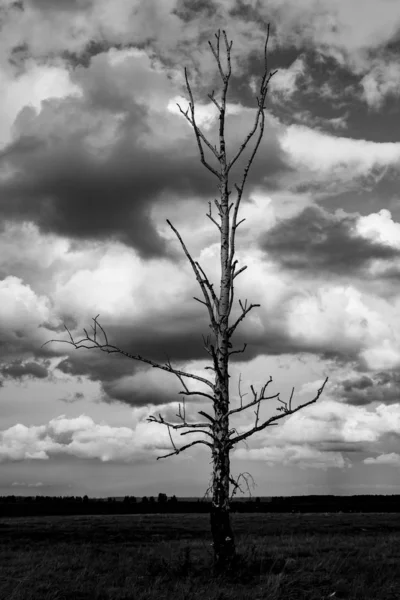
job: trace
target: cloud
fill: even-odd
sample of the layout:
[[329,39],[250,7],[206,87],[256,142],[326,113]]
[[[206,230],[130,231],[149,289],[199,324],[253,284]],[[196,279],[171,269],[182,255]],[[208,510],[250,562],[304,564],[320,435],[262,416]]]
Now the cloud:
[[396,319],[394,306],[381,299],[362,293],[352,285],[332,285],[322,285],[317,290],[308,292],[291,300],[288,309],[288,332],[292,339],[297,340],[314,351],[318,348],[320,352],[336,353],[350,360],[358,356],[370,369],[381,369],[394,367],[400,363],[400,341],[396,332],[392,328],[388,316],[391,312]]
[[176,377],[172,375],[159,370],[149,369],[140,370],[131,376],[125,376],[113,381],[106,381],[101,385],[106,395],[106,399],[118,400],[132,406],[139,406],[151,404],[156,405],[165,404],[179,398],[178,394],[182,387]]
[[[368,410],[363,406],[350,406],[331,399],[328,391],[329,396],[303,410],[281,421],[278,427],[267,428],[247,441],[254,447],[247,449],[240,446],[234,450],[233,457],[245,460],[262,460],[272,464],[298,464],[304,467],[313,467],[317,468],[338,467],[342,468],[351,465],[350,460],[341,453],[356,452],[368,452],[376,443],[384,440],[389,434],[399,432],[399,403],[388,406],[380,404],[373,410]],[[250,426],[237,426],[239,433],[246,431]]]
[[357,232],[365,238],[379,244],[390,246],[396,250],[400,250],[400,223],[394,221],[390,211],[386,209],[382,209],[378,212],[363,216],[358,219],[356,225]]
[[58,321],[52,315],[50,303],[47,297],[37,295],[30,286],[26,285],[17,277],[9,276],[0,281],[0,346],[7,349],[10,356],[17,352],[36,352],[41,343],[44,343],[46,336],[50,334],[50,330],[45,326],[57,325]]
[[70,394],[70,395],[66,397],[60,398],[61,401],[67,403],[73,403],[84,399],[84,394],[80,392],[75,392],[74,394]]
[[368,465],[370,464],[375,465],[381,465],[400,466],[400,455],[396,453],[391,453],[389,454],[383,454],[375,458],[371,457],[366,458],[363,462]]
[[62,98],[79,94],[79,88],[71,81],[68,69],[61,60],[56,65],[45,65],[36,63],[32,60],[28,60],[23,72],[15,76],[5,70],[1,71],[0,92],[2,96],[2,102],[0,108],[0,147],[4,146],[12,140],[12,125],[19,112],[28,105],[40,111],[42,102],[50,98]]
[[24,363],[20,360],[16,360],[11,363],[0,366],[0,372],[4,377],[12,379],[21,379],[26,376],[29,377],[42,379],[47,377],[49,373],[48,368],[50,362],[46,361],[43,365],[35,362],[26,362]]
[[[357,69],[368,64],[368,52],[377,49],[395,38],[400,24],[400,11],[398,5],[390,0],[385,0],[378,4],[373,0],[355,0],[349,3],[344,0],[270,0],[262,4],[262,14],[269,14],[269,18],[276,24],[277,36],[281,44],[295,43],[299,46],[308,45],[316,47],[319,52],[329,56],[333,56],[339,61]],[[360,14],[364,16],[360,21]]]
[[[400,341],[395,324],[398,320],[397,302],[380,297],[380,289],[370,285],[366,276],[364,286],[358,286],[352,270],[346,270],[345,258],[341,253],[341,245],[367,264],[374,257],[398,252],[387,244],[383,252],[380,243],[354,233],[354,246],[347,226],[354,222],[344,217],[331,217],[316,209],[317,231],[320,217],[328,236],[319,235],[320,243],[308,249],[308,238],[303,242],[304,256],[300,265],[306,266],[307,261],[320,267],[320,273],[316,275],[315,269],[283,269],[277,260],[272,260],[248,241],[248,251],[240,251],[240,264],[249,266],[237,280],[236,296],[262,304],[248,316],[238,329],[235,343],[237,348],[247,341],[246,357],[250,359],[261,354],[276,354],[306,351],[339,358],[346,361],[359,360],[365,368],[381,370],[387,366],[394,367],[400,360]],[[50,294],[56,316],[69,324],[76,339],[80,339],[83,327],[90,327],[91,318],[99,313],[110,342],[132,354],[139,354],[161,363],[169,356],[174,364],[186,365],[189,360],[203,361],[206,357],[200,338],[208,329],[207,315],[192,298],[199,293],[188,262],[176,263],[169,261],[142,261],[131,250],[116,245],[86,257],[86,267],[82,269],[73,261]],[[64,344],[54,344],[43,347],[41,357],[62,357],[57,369],[68,375],[85,376],[103,382],[103,389],[108,397],[136,404],[152,401],[157,404],[166,401],[165,394],[176,393],[173,387],[138,384],[139,363],[123,357],[113,357],[95,350],[78,352]],[[218,244],[212,244],[195,256],[214,283],[218,281]],[[344,276],[345,281],[323,280],[327,268]],[[332,259],[328,249],[335,246],[337,235],[341,241]],[[282,230],[278,237],[286,250],[286,233]],[[60,329],[58,334],[47,338],[67,339]],[[233,320],[239,316],[239,307],[234,305]],[[304,219],[306,239],[309,233],[308,219]],[[287,257],[282,253],[287,262],[292,250],[287,246]],[[253,206],[254,217],[258,214],[257,201]],[[299,225],[294,230],[302,237],[303,233]],[[189,227],[184,238],[192,239]],[[345,278],[348,273],[354,278],[350,281]],[[269,219],[275,221],[272,210]],[[206,229],[201,235],[208,236]]]
[[354,273],[361,275],[373,260],[378,259],[382,260],[394,258],[399,256],[399,249],[391,244],[380,234],[381,228],[378,214],[378,222],[374,228],[374,215],[358,218],[342,212],[332,214],[316,206],[309,206],[297,215],[279,222],[265,234],[259,238],[260,247],[286,268],[298,271],[306,270],[313,274],[317,272],[324,273],[329,272],[340,275]]
[[387,98],[390,96],[399,98],[400,92],[400,68],[397,61],[386,61],[382,59],[376,59],[371,68],[362,79],[360,83],[363,89],[362,97],[371,109],[378,111],[382,106]]
[[363,406],[373,402],[378,402],[388,404],[397,403],[400,395],[400,377],[397,371],[387,371],[357,375],[340,382],[337,387],[338,392],[348,404],[356,406]]
[[[166,72],[143,52],[114,49],[94,56],[86,67],[76,67],[72,80],[80,91],[80,95],[48,99],[41,103],[41,108],[25,107],[19,112],[13,127],[13,140],[0,152],[0,192],[4,198],[0,210],[3,219],[20,222],[29,221],[37,224],[40,230],[79,240],[117,240],[133,247],[145,258],[167,256],[171,253],[164,237],[156,230],[151,213],[167,199],[172,198],[181,204],[188,198],[208,198],[214,194],[217,182],[200,163],[193,131],[185,119],[168,108],[176,93]],[[288,169],[277,139],[277,126],[269,119],[268,134],[262,144],[249,180],[249,188]],[[253,124],[254,111],[241,107],[227,116],[227,141],[229,148],[238,147]],[[237,179],[244,165],[236,164],[232,176]]]
[[[273,77],[269,86],[271,95],[274,102],[284,99],[289,99],[298,91],[299,79],[304,81],[306,73],[306,67],[304,57],[299,57],[291,64],[289,68],[279,68],[278,72]],[[257,91],[253,83],[252,87],[254,92]]]
[[376,143],[372,141],[334,136],[300,125],[294,124],[287,127],[280,135],[280,140],[283,151],[289,156],[289,166],[297,170],[297,178],[293,177],[292,185],[303,186],[308,186],[316,191],[320,197],[337,193],[350,189],[358,189],[370,179],[375,181],[382,177],[388,168],[397,169],[400,157],[400,144],[391,142]]
[[348,125],[349,112],[348,111],[341,115],[341,116],[329,118],[324,118],[314,114],[309,109],[304,109],[291,114],[291,121],[313,128],[320,131],[332,130],[334,131],[347,129]]
[[230,0],[205,2],[195,7],[185,0],[164,0],[161,5],[157,0],[149,0],[144,3],[139,0],[115,0],[111,9],[107,0],[86,0],[82,2],[60,2],[56,5],[47,0],[24,0],[22,11],[18,3],[3,12],[7,35],[3,36],[0,46],[3,57],[17,54],[16,48],[25,47],[28,54],[37,58],[65,54],[78,61],[83,60],[89,51],[93,51],[96,47],[127,46],[149,47],[153,53],[161,57],[165,65],[188,63],[204,80],[210,80],[210,65],[215,63],[207,47],[207,39],[214,39],[214,32],[220,28],[226,28],[229,34],[235,41],[235,52],[232,60],[235,71],[244,71],[248,56],[255,50],[262,51],[266,33],[264,24],[258,17],[258,11],[252,11],[250,6]]
[[76,270],[77,261],[90,260],[90,252],[86,244],[79,249],[73,249],[71,244],[67,239],[52,235],[42,235],[34,224],[26,222],[21,223],[3,222],[0,226],[0,279],[4,279],[11,274],[27,284],[38,293],[47,294],[53,280],[61,270],[65,276],[69,269]]
[[45,484],[42,482],[30,483],[14,481],[11,484],[12,487],[27,487],[29,488],[34,487],[38,488],[39,487],[44,487]]
[[298,466],[303,469],[308,468],[315,468],[325,470],[330,467],[344,468],[350,466],[349,460],[346,461],[340,453],[330,452],[331,453],[322,452],[314,448],[309,448],[305,446],[293,446],[281,447],[271,446],[248,450],[241,448],[234,451],[234,457],[238,459],[263,461],[269,466],[275,466],[279,465],[290,466]]
[[[112,427],[104,423],[97,424],[89,417],[83,414],[75,418],[68,418],[63,415],[51,420],[45,425],[27,427],[19,423],[0,433],[0,462],[10,462],[28,460],[49,460],[53,457],[62,454],[84,459],[95,459],[105,462],[115,461],[132,462],[148,457],[150,460],[166,451],[171,449],[171,443],[166,427],[150,423],[145,423],[143,419],[137,423],[134,429],[127,427]],[[181,443],[179,435],[173,434],[174,439],[178,447]],[[203,435],[199,434],[198,439],[202,439]]]

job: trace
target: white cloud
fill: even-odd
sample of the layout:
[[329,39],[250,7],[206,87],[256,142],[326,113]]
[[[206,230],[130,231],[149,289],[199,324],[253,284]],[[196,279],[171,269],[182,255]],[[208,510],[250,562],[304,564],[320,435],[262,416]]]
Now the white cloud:
[[[298,88],[298,80],[305,75],[305,64],[304,59],[300,57],[295,60],[287,69],[283,68],[279,68],[278,72],[273,77],[269,86],[273,97],[283,97],[283,99],[291,98]],[[252,88],[255,92],[254,82],[253,82]]]
[[[133,461],[149,455],[153,458],[171,450],[171,443],[167,428],[157,424],[145,422],[141,420],[136,423],[134,428],[126,427],[112,427],[103,422],[99,424],[94,422],[90,417],[84,415],[74,418],[68,418],[62,415],[44,425],[28,427],[20,423],[0,433],[0,462],[31,460],[49,460],[52,455],[65,454],[87,459],[98,459],[103,462],[116,461]],[[179,434],[173,433],[173,438],[178,447],[186,443],[186,438],[181,438]],[[152,414],[153,407],[149,407],[147,415]],[[205,436],[200,434],[196,439],[201,439]]]
[[[305,466],[326,468],[332,466],[343,467],[351,464],[342,455],[339,449],[343,444],[372,444],[377,442],[387,433],[400,433],[400,404],[395,404],[388,406],[381,404],[371,411],[364,407],[350,406],[331,399],[325,395],[323,399],[293,415],[281,420],[278,427],[270,427],[247,440],[249,445],[257,445],[257,448],[246,449],[241,446],[234,450],[233,456],[240,459],[263,460],[272,464],[300,464]],[[237,427],[240,434],[249,429],[250,425]],[[325,444],[330,448],[326,451],[322,450]]]
[[400,223],[394,221],[390,211],[386,209],[382,209],[377,213],[373,213],[358,218],[355,226],[357,234],[365,238],[384,245],[389,245],[400,250]]
[[366,175],[374,168],[390,166],[397,166],[400,159],[400,143],[379,143],[365,140],[331,136],[316,130],[311,129],[302,125],[290,125],[281,136],[281,141],[283,148],[289,155],[294,165],[298,167],[306,167],[313,173],[345,180]]
[[392,61],[385,62],[383,59],[375,62],[372,67],[361,80],[360,84],[363,88],[363,99],[367,102],[368,106],[376,110],[381,108],[386,98],[390,96],[400,97],[400,66],[398,62]]
[[[184,299],[190,292],[188,284],[196,285],[189,273],[190,266],[183,269],[167,260],[142,261],[132,250],[117,244],[106,247],[103,255],[99,258],[93,255],[91,265],[72,273],[66,279],[61,272],[52,295],[56,312],[80,317],[85,322],[95,314],[100,313],[104,321],[118,315],[118,321],[138,322],[153,312],[167,313],[172,308],[183,303]],[[154,292],[159,289],[160,281],[162,281],[162,294]]]
[[46,296],[37,296],[30,286],[24,284],[20,278],[9,276],[0,281],[0,333],[3,342],[6,341],[17,343],[24,337],[34,338],[37,342],[46,335],[46,331],[37,329],[43,324],[51,321],[56,325],[56,321],[52,318],[50,302]]
[[0,147],[5,145],[11,140],[13,123],[19,112],[26,106],[31,106],[37,110],[41,110],[42,102],[50,98],[61,98],[80,95],[79,88],[71,81],[70,73],[60,60],[57,65],[40,65],[31,60],[25,64],[23,73],[14,77],[12,74],[0,69],[0,92],[2,99],[0,106]]
[[400,349],[397,335],[395,340],[391,339],[383,339],[379,345],[373,346],[362,351],[360,355],[365,361],[368,368],[376,370],[383,370],[397,368],[400,364]]
[[51,276],[55,269],[59,269],[62,264],[64,270],[76,254],[71,251],[71,246],[68,240],[59,236],[40,233],[37,226],[29,222],[17,223],[8,221],[0,235],[0,270],[6,273],[11,273],[26,283],[34,285],[35,289],[41,287],[41,279],[43,279],[44,286],[48,292],[51,282]]
[[314,292],[308,293],[302,297],[298,296],[292,300],[288,313],[288,330],[293,340],[298,339],[315,347],[326,347],[330,346],[343,351],[356,351],[379,341],[383,342],[387,337],[392,335],[391,328],[383,311],[384,301],[375,300],[351,286],[330,285],[321,287]]
[[400,466],[400,455],[396,453],[391,453],[389,454],[383,454],[375,458],[371,457],[366,458],[363,462],[368,465],[368,464],[377,465],[385,465]]

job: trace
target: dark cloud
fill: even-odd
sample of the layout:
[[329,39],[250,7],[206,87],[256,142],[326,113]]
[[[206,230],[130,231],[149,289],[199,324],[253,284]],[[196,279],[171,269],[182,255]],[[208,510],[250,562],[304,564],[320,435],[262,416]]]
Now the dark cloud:
[[356,406],[364,406],[372,402],[378,402],[386,404],[398,403],[400,396],[400,373],[395,371],[385,371],[367,375],[364,374],[354,379],[347,379],[340,383],[339,390],[339,394],[348,404]]
[[286,219],[278,223],[259,240],[261,248],[286,268],[294,270],[307,270],[313,272],[329,272],[335,274],[350,274],[362,270],[372,259],[390,259],[399,255],[399,251],[389,246],[369,240],[357,235],[354,230],[356,217],[348,215],[333,215],[316,206],[310,206],[290,219]]
[[[91,75],[85,89],[85,98],[52,99],[46,102],[38,115],[31,109],[23,109],[15,123],[16,139],[0,153],[0,166],[15,173],[0,183],[0,217],[4,219],[35,222],[43,232],[50,232],[81,240],[96,239],[100,240],[115,239],[133,247],[144,257],[150,258],[169,254],[165,241],[156,231],[151,218],[151,210],[165,198],[173,198],[178,202],[184,202],[188,196],[209,198],[217,192],[217,180],[200,163],[196,142],[183,117],[166,113],[162,119],[142,104],[135,104],[129,96],[128,90],[116,88],[109,73],[102,84],[105,65],[99,60]],[[280,148],[276,133],[271,127],[267,131],[249,178],[248,189],[286,168],[286,159]],[[228,149],[236,148],[250,127],[253,116],[236,115],[228,117],[227,128]],[[141,85],[161,94],[162,84],[141,72]],[[240,182],[245,156],[232,172],[232,183]],[[216,139],[216,130],[210,138]]]
[[38,378],[42,379],[48,377],[48,368],[50,362],[46,361],[42,364],[34,362],[30,362],[22,363],[22,361],[16,360],[11,363],[0,366],[0,372],[3,376],[3,377],[15,379],[21,379],[24,377]]
[[171,380],[168,386],[163,389],[156,388],[143,389],[133,388],[130,381],[124,381],[116,380],[102,383],[102,388],[105,395],[102,399],[106,402],[113,402],[117,401],[132,406],[144,406],[148,404],[152,404],[156,405],[169,403],[173,401],[181,401],[182,397],[178,395],[181,388],[177,379],[171,374],[170,376]]
[[76,392],[72,395],[67,397],[64,397],[60,398],[61,401],[66,403],[70,403],[70,404],[84,399],[84,394],[80,392]]

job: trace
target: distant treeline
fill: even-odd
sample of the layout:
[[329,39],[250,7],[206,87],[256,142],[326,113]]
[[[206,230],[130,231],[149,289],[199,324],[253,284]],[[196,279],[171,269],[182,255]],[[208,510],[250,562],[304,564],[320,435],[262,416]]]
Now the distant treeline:
[[[210,512],[211,502],[205,499],[194,501],[179,499],[175,496],[169,497],[163,493],[159,493],[157,498],[152,496],[139,498],[132,496],[103,498],[99,499],[75,496],[60,497],[40,496],[33,497],[7,496],[0,497],[0,516],[75,515],[153,513],[205,513]],[[278,512],[283,513],[290,512],[309,513],[332,512],[400,512],[400,495],[379,495],[329,496],[313,495],[315,496],[275,497],[266,499],[254,498],[233,500],[231,504],[232,512]]]

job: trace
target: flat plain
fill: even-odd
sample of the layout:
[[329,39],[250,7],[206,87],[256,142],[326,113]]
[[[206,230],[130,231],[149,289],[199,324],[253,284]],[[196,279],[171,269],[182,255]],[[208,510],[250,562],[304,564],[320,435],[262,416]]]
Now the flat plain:
[[364,513],[295,514],[275,513],[231,514],[240,559],[234,572],[222,580],[212,576],[212,553],[209,514],[184,514],[18,517],[0,519],[0,600],[167,600],[322,600],[329,599],[400,600],[400,513]]

